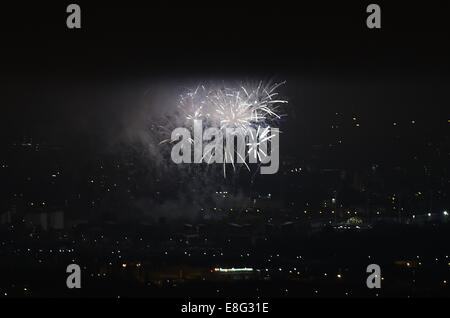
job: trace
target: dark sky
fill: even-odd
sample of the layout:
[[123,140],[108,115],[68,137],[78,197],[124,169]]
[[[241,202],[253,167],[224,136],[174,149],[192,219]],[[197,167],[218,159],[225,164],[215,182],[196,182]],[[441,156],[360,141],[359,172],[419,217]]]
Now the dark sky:
[[392,5],[382,4],[382,30],[368,30],[365,26],[365,4],[321,4],[296,6],[286,1],[267,4],[252,1],[246,5],[229,1],[216,3],[200,2],[194,5],[169,3],[146,4],[127,1],[127,8],[105,2],[95,5],[78,1],[82,9],[82,30],[66,30],[65,25],[65,2],[57,5],[37,4],[2,8],[3,15],[0,23],[2,42],[0,54],[1,108],[0,130],[3,142],[9,142],[27,135],[57,143],[104,145],[117,138],[140,112],[144,96],[161,83],[167,86],[204,80],[245,79],[265,79],[288,80],[283,92],[290,101],[289,122],[285,126],[300,140],[323,142],[336,111],[350,117],[356,114],[365,124],[360,137],[382,136],[391,132],[385,128],[396,120],[407,122],[413,119],[423,121],[419,133],[438,134],[448,130],[450,73],[447,17],[448,5],[443,2],[422,7],[405,4]]

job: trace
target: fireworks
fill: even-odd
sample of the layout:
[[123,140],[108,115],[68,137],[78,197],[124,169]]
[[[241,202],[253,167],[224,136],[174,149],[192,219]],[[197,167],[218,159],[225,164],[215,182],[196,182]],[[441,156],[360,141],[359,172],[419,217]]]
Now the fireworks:
[[218,87],[209,89],[204,86],[199,86],[194,90],[188,92],[180,97],[179,108],[185,115],[186,120],[191,120],[200,119],[205,121],[208,126],[222,129],[231,128],[237,128],[242,129],[245,134],[249,128],[267,127],[282,116],[278,114],[280,104],[287,103],[287,101],[278,98],[277,88],[286,82],[269,85],[265,85],[261,82],[255,87],[240,85],[237,89],[226,87]]
[[[199,163],[204,160],[208,163],[214,162],[223,164],[223,172],[226,177],[226,163],[231,163],[234,171],[237,163],[242,164],[250,171],[250,166],[246,163],[246,159],[251,163],[269,163],[270,159],[267,143],[271,143],[271,154],[276,150],[272,142],[279,132],[277,128],[273,128],[281,117],[280,106],[288,101],[278,97],[277,89],[285,82],[265,85],[260,81],[257,85],[240,85],[234,88],[225,86],[206,87],[202,85],[180,96],[178,107],[183,127],[174,134],[173,131],[170,139],[165,139],[161,143],[178,141],[178,137],[183,137],[176,151],[185,152],[187,147],[194,144],[194,163]],[[216,134],[213,146],[206,144],[211,138],[198,138],[198,130],[217,129],[220,135]],[[184,153],[182,158],[177,162],[190,162],[190,154]],[[226,136],[225,145],[217,145],[223,141],[223,136]],[[235,136],[237,141],[237,150],[234,146]],[[218,151],[225,151],[219,156]],[[176,122],[180,122],[180,118],[177,118]],[[193,131],[194,138],[190,137]],[[207,147],[202,147],[204,142]]]

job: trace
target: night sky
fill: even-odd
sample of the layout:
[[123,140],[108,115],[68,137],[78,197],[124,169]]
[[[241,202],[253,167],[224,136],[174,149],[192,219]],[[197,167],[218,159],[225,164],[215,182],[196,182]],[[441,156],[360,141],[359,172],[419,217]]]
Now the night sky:
[[132,5],[124,9],[112,4],[96,7],[83,6],[83,30],[65,30],[64,15],[56,14],[65,8],[62,4],[56,7],[32,5],[23,10],[12,7],[1,21],[2,47],[2,98],[1,135],[4,140],[30,135],[60,143],[107,145],[120,136],[145,101],[145,95],[155,93],[155,84],[177,87],[206,80],[232,80],[263,79],[287,80],[285,94],[290,102],[288,124],[296,128],[285,130],[294,134],[296,142],[321,142],[334,132],[328,129],[336,111],[347,117],[361,117],[361,131],[356,138],[365,141],[392,136],[391,125],[395,121],[404,126],[416,119],[418,128],[413,134],[441,134],[447,129],[449,69],[448,59],[449,51],[443,12],[437,12],[431,7],[386,7],[383,11],[383,30],[367,30],[364,24],[364,6],[322,5],[294,7],[286,4],[269,6],[225,3],[206,6],[199,3],[174,10],[168,5]]

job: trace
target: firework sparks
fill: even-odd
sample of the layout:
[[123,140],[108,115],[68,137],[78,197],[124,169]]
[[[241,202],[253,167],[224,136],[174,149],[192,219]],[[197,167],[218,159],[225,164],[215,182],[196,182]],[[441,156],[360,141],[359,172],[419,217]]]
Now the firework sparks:
[[278,112],[279,105],[288,101],[277,98],[277,88],[286,82],[283,82],[272,85],[264,85],[261,81],[257,86],[253,88],[242,85],[237,89],[226,87],[208,89],[202,85],[193,90],[181,96],[179,107],[185,115],[187,120],[203,119],[208,121],[208,125],[222,129],[229,128],[242,128],[246,133],[249,128],[266,127],[276,119],[280,119]]
[[[245,156],[260,159],[267,156],[266,150],[259,146],[271,139],[274,135],[269,135],[270,127],[276,123],[282,116],[279,112],[281,104],[287,103],[287,101],[278,97],[277,89],[286,82],[267,84],[260,82],[256,85],[239,85],[234,88],[225,86],[211,88],[204,85],[200,85],[180,96],[178,108],[186,127],[191,127],[194,121],[201,120],[205,128],[214,127],[224,131],[230,128],[238,135],[250,137],[250,141],[246,145],[250,148]],[[232,149],[226,148],[224,155],[223,171],[226,176],[225,163],[231,163],[235,171],[235,153],[238,162],[245,164],[246,168],[250,170],[241,154]],[[208,164],[212,157],[212,153],[204,153],[202,159],[206,159]],[[189,138],[190,143],[195,142]],[[163,140],[162,143],[170,140]]]

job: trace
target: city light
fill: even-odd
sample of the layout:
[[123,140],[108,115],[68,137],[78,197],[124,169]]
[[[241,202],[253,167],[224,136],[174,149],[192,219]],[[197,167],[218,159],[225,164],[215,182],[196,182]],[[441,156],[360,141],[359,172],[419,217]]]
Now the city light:
[[234,268],[214,268],[214,271],[217,272],[251,272],[255,269],[251,268],[246,268],[248,267],[240,268],[236,268],[232,267]]

